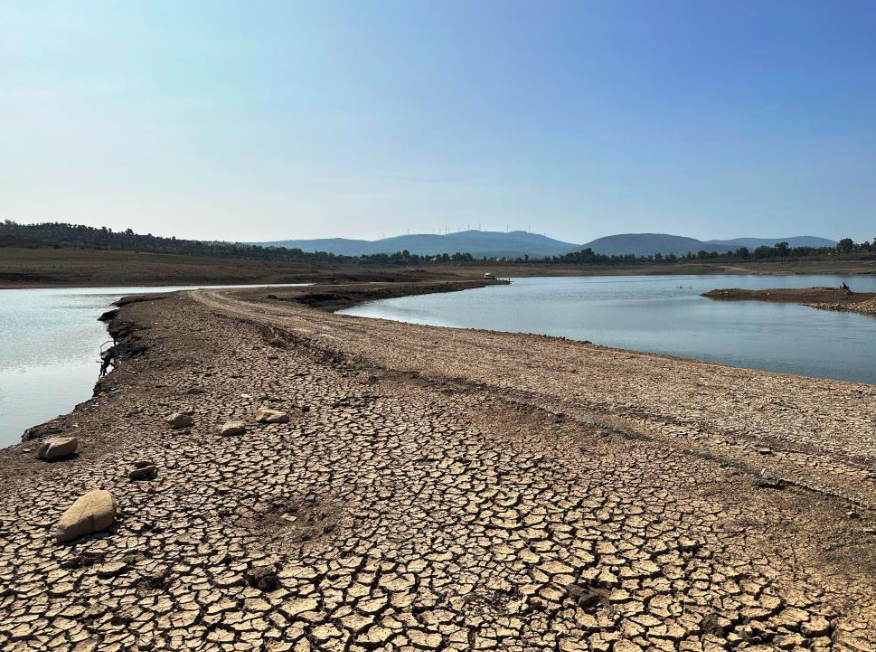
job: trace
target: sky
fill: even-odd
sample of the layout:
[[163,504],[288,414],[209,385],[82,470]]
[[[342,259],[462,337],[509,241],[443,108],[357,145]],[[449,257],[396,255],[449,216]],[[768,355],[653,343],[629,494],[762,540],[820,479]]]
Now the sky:
[[620,232],[662,232],[701,238],[817,236],[876,238],[876,3],[871,0],[587,0],[545,2],[505,0],[375,1],[119,2],[0,0],[0,219],[71,222],[188,238],[252,241],[323,237],[369,238],[470,228],[528,230],[575,243]]

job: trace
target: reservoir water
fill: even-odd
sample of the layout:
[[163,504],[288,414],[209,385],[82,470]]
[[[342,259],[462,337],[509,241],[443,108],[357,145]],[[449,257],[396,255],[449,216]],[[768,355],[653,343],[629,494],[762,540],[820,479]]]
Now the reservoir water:
[[818,310],[800,305],[744,301],[716,301],[699,296],[710,289],[735,287],[755,289],[825,286],[839,287],[844,280],[855,291],[876,291],[876,276],[806,276],[656,276],[533,278],[515,279],[511,286],[493,286],[461,292],[415,296],[382,300],[342,310],[343,314],[442,326],[544,334],[594,342],[601,345],[678,356],[747,368],[876,384],[876,316]]
[[71,410],[76,404],[88,399],[98,378],[100,347],[110,339],[104,324],[96,319],[111,306],[112,302],[125,295],[152,292],[162,292],[195,288],[175,286],[146,288],[124,287],[77,289],[28,289],[0,290],[0,447],[18,443],[24,430]]

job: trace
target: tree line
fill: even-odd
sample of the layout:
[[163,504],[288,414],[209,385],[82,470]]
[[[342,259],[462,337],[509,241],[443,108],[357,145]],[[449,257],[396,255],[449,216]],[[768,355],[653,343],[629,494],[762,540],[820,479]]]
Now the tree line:
[[75,246],[94,249],[108,249],[179,255],[307,263],[342,263],[387,264],[457,263],[474,262],[474,257],[468,253],[457,253],[432,256],[421,256],[405,251],[389,254],[378,254],[358,256],[337,255],[329,252],[305,252],[298,248],[266,247],[243,243],[189,240],[134,233],[132,229],[117,231],[107,227],[94,227],[64,223],[20,224],[11,220],[6,220],[0,224],[0,246],[24,245],[29,246]]
[[609,255],[596,253],[589,247],[582,250],[548,258],[544,262],[555,264],[620,265],[650,263],[665,263],[690,262],[700,260],[762,260],[786,258],[799,258],[876,253],[876,237],[873,242],[865,241],[859,244],[848,238],[844,238],[833,247],[814,247],[808,246],[792,247],[786,242],[780,242],[773,246],[760,246],[752,250],[745,246],[726,252],[701,250],[695,253],[689,252],[683,255],[670,254],[666,255],[659,253],[647,256],[623,255]]
[[266,247],[243,243],[189,240],[134,233],[131,229],[115,231],[107,227],[94,227],[64,223],[20,224],[10,220],[0,223],[0,246],[76,246],[86,248],[124,250],[140,252],[303,263],[351,263],[392,265],[440,264],[490,262],[517,264],[616,265],[633,265],[651,263],[672,264],[682,262],[717,260],[760,260],[825,256],[876,254],[876,240],[857,243],[845,237],[834,247],[790,247],[786,241],[772,246],[761,246],[751,250],[744,246],[725,253],[702,250],[695,253],[639,256],[631,254],[611,255],[595,253],[591,248],[533,261],[529,256],[518,258],[475,258],[472,254],[459,252],[436,255],[417,255],[406,250],[390,254],[382,253],[358,256],[339,255],[328,252],[305,252],[298,248]]

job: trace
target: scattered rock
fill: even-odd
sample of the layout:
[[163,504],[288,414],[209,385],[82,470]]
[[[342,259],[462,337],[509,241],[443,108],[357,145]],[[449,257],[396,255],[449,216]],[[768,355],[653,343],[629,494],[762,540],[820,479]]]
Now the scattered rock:
[[37,448],[37,458],[48,461],[69,457],[75,454],[78,449],[78,439],[74,437],[66,438],[54,438],[46,440]]
[[221,428],[220,431],[220,435],[230,436],[244,434],[246,430],[246,426],[244,422],[239,420],[227,421]]
[[36,456],[40,459],[49,462],[53,460],[57,460],[74,455],[79,448],[79,440],[74,437],[54,437],[41,443],[37,450]]
[[255,416],[256,421],[260,423],[285,423],[289,421],[289,416],[284,412],[265,407],[261,407],[257,412]]
[[157,467],[153,464],[146,462],[135,463],[135,468],[129,472],[128,476],[130,480],[134,481],[143,480],[154,480],[157,476]]
[[275,568],[267,565],[262,567],[256,567],[252,568],[247,572],[245,577],[248,584],[254,588],[264,591],[271,591],[277,588],[279,584],[279,580],[277,576]]
[[604,589],[571,584],[566,590],[569,597],[581,608],[588,613],[594,613],[600,608],[607,606],[609,603],[609,591]]
[[171,427],[173,429],[177,429],[191,427],[194,423],[194,419],[192,415],[183,413],[175,413],[167,418],[167,422]]
[[108,491],[97,489],[80,496],[64,513],[55,527],[55,536],[58,542],[70,541],[81,536],[106,529],[112,524],[115,518],[117,506],[113,497]]
[[783,487],[784,483],[783,479],[776,474],[764,468],[759,475],[757,481],[757,486],[763,488],[768,488],[779,489]]
[[56,421],[37,425],[26,430],[22,437],[22,441],[25,442],[36,439],[41,439],[50,435],[59,434],[62,430],[62,425]]

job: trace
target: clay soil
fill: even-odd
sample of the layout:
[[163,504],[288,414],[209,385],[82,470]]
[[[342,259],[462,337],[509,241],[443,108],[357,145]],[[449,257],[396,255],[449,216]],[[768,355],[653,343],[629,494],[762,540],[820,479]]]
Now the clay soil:
[[[42,430],[80,437],[79,457],[50,464],[33,459],[33,441],[0,452],[0,650],[607,650],[876,650],[876,387],[752,371],[604,348],[548,337],[429,327],[340,316],[308,307],[298,291],[203,291],[126,304],[110,324],[128,357],[98,386],[96,396]],[[67,544],[55,543],[50,528],[75,497],[92,486],[111,490],[121,510],[110,530]],[[252,415],[263,404],[289,413],[288,424],[256,425]],[[127,480],[135,462],[154,462],[159,475],[152,481]],[[182,410],[194,414],[194,427],[171,431],[164,418]],[[223,438],[217,429],[230,418],[246,421],[246,434]]]

